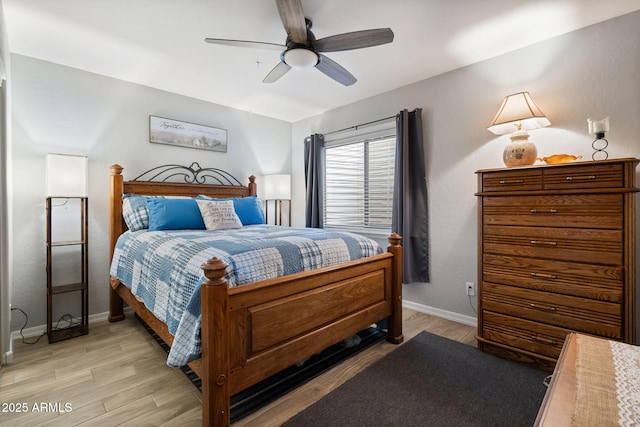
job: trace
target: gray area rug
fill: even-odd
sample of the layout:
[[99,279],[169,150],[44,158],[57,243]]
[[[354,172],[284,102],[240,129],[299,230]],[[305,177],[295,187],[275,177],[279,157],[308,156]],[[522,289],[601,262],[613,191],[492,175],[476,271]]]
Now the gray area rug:
[[546,390],[543,380],[549,373],[534,368],[485,354],[473,347],[428,333],[424,332],[402,345],[284,424],[288,427],[375,426],[532,426]]

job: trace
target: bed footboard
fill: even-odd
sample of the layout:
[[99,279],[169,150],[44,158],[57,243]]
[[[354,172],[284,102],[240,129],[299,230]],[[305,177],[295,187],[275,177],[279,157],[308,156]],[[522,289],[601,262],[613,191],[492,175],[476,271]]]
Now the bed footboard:
[[389,253],[344,264],[234,288],[229,288],[223,278],[227,266],[215,257],[202,266],[206,279],[201,290],[202,302],[202,352],[203,425],[220,426],[230,424],[230,399],[232,395],[312,355],[386,317],[388,321],[387,340],[393,343],[403,342],[401,302],[402,270],[402,252],[399,235],[395,234],[390,237]]

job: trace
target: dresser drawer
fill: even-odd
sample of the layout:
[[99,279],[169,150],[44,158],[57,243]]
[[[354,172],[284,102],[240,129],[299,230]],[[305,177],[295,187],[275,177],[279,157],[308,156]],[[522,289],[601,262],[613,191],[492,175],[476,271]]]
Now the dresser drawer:
[[509,225],[547,227],[561,227],[611,229],[623,229],[623,196],[618,194],[600,195],[543,196],[489,196],[483,197],[483,224],[488,225]]
[[568,328],[583,332],[617,339],[621,339],[621,304],[594,300],[528,289],[488,283],[483,283],[482,293],[483,297],[483,309],[544,323],[550,325]]
[[543,188],[542,179],[542,171],[539,169],[532,169],[534,170],[504,171],[488,172],[482,174],[481,191],[488,192],[514,191],[533,190],[540,190]]
[[544,170],[544,189],[550,189],[555,190],[559,189],[610,188],[619,188],[624,186],[622,164],[598,164],[581,166],[561,167],[552,169]]
[[539,259],[522,257],[484,254],[482,278],[483,282],[507,285],[593,299],[618,303],[622,301],[624,272],[623,267]]
[[556,260],[619,265],[623,265],[623,255],[622,246],[623,238],[621,230],[535,227],[485,225],[483,232],[483,249],[485,253],[543,258]]
[[482,330],[482,337],[486,340],[492,341],[556,359],[559,355],[566,337],[571,330],[559,327],[547,325],[540,323],[528,320],[500,314],[488,311],[483,311]]

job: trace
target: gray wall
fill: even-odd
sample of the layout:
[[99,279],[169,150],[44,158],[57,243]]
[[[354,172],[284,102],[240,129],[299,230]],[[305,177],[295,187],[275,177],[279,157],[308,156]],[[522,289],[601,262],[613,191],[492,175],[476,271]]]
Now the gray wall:
[[587,118],[611,117],[611,130],[607,135],[609,142],[609,157],[640,157],[640,42],[640,12],[636,12],[467,67],[432,78],[294,123],[292,144],[294,208],[293,223],[304,224],[303,138],[313,132],[323,133],[393,115],[403,108],[423,108],[424,135],[429,203],[431,263],[431,282],[406,284],[404,288],[404,301],[411,306],[473,325],[475,314],[465,293],[465,282],[477,282],[477,264],[476,170],[503,166],[502,150],[509,141],[508,135],[497,137],[486,130],[506,94],[529,90],[534,100],[551,121],[551,127],[531,131],[531,140],[537,143],[539,157],[563,153],[582,155],[584,160],[591,160],[591,137],[587,133]]
[[[124,167],[124,177],[130,179],[152,167],[168,163],[187,164],[196,161],[203,167],[217,167],[227,170],[243,182],[248,182],[247,176],[290,171],[290,156],[291,124],[285,122],[174,94],[18,55],[12,55],[13,119],[13,258],[13,306],[23,308],[29,315],[29,327],[46,324],[45,225],[45,157],[47,153],[81,154],[89,156],[89,276],[89,314],[103,313],[108,310],[109,229],[108,214],[109,165],[117,163]],[[228,130],[228,151],[224,153],[148,143],[148,115],[153,115],[220,127]],[[13,332],[23,326],[23,315],[14,312],[11,325]]]

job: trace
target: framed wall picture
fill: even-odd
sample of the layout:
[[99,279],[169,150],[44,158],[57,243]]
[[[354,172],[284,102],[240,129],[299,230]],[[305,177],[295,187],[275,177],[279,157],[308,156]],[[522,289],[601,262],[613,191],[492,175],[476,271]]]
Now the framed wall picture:
[[227,152],[227,130],[203,125],[149,115],[149,142],[156,143],[222,152]]

